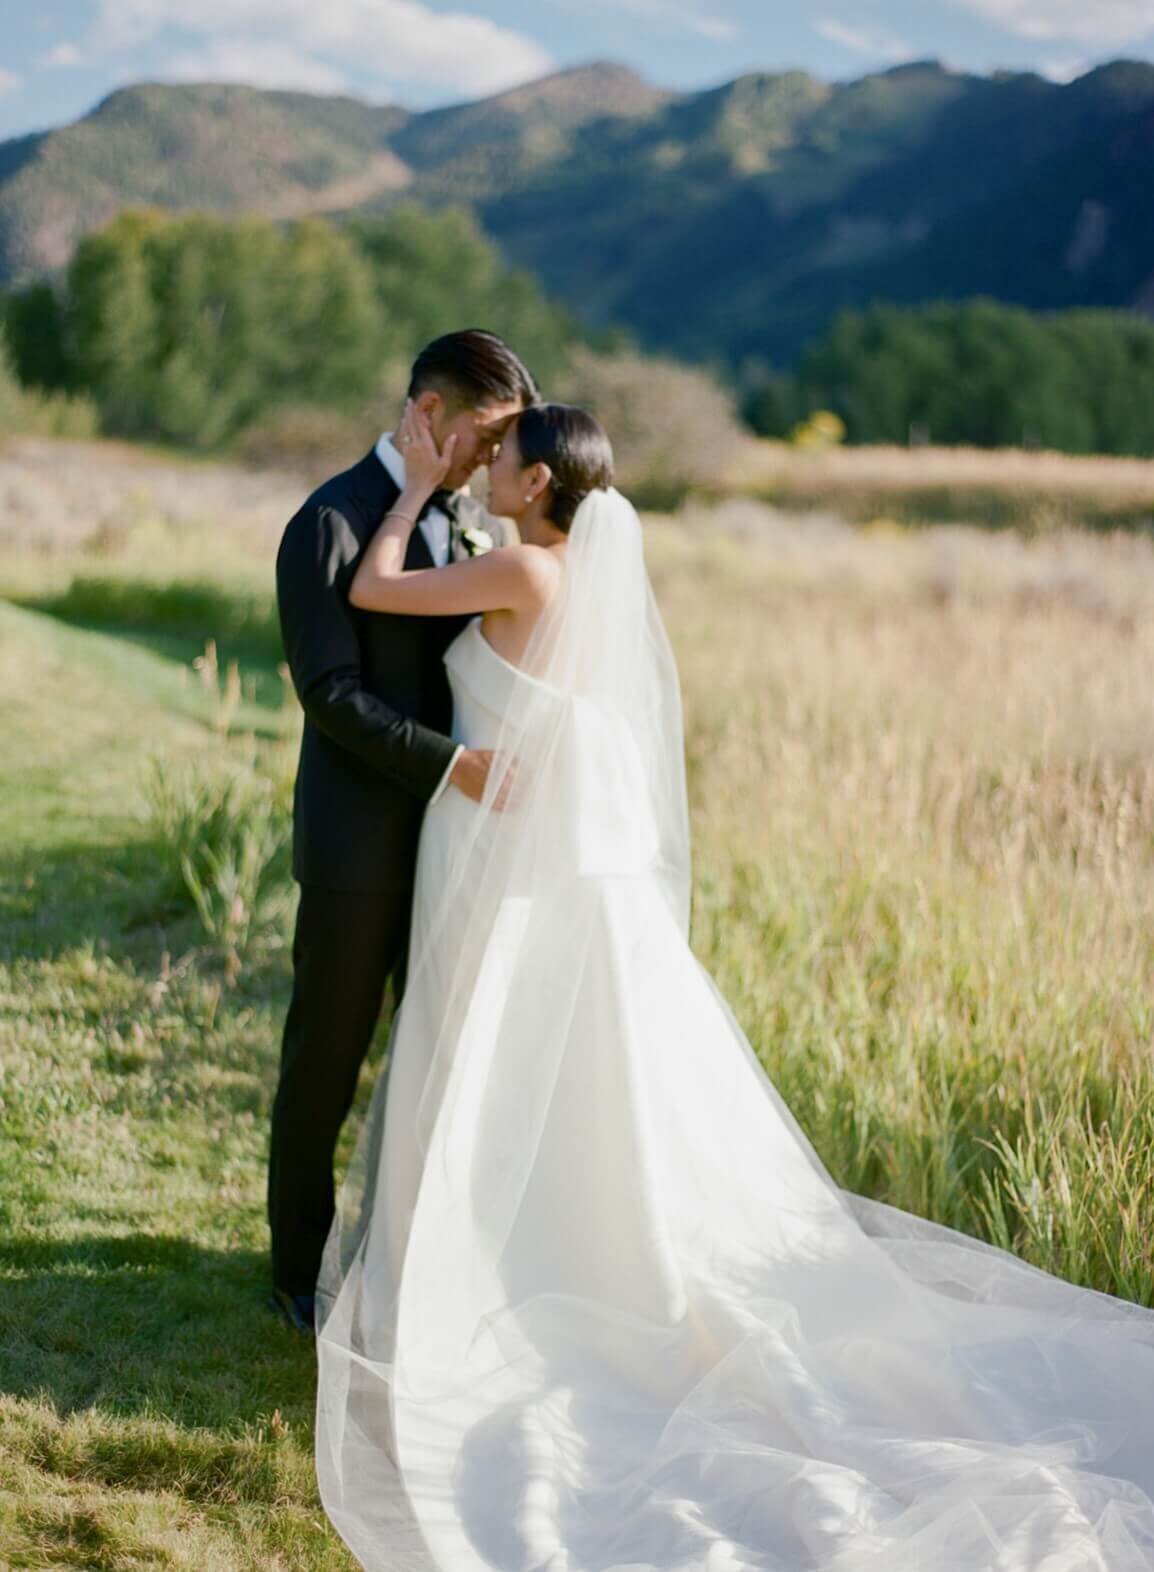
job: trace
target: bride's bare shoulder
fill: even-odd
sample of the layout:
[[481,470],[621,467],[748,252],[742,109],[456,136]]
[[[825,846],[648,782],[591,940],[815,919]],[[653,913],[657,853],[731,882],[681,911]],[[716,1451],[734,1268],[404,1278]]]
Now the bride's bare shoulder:
[[561,559],[552,548],[529,543],[519,542],[502,549],[502,557],[510,568],[523,578],[525,584],[544,599],[551,598],[559,583],[563,567]]

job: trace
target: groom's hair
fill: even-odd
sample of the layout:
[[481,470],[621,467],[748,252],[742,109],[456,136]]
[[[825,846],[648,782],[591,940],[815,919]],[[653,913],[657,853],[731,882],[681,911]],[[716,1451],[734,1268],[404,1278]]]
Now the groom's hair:
[[430,389],[437,391],[455,411],[497,403],[520,402],[522,409],[536,404],[540,397],[538,386],[529,370],[511,348],[493,333],[480,329],[470,329],[444,335],[427,345],[413,364],[408,396],[415,399],[419,394]]

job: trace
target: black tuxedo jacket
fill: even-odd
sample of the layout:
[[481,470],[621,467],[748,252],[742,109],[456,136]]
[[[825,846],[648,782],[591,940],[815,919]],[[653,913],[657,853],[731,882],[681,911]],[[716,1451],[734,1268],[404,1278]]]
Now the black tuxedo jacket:
[[[406,899],[411,887],[421,816],[452,756],[452,701],[442,657],[447,645],[468,622],[469,616],[420,617],[362,611],[348,604],[348,588],[367,543],[398,496],[398,487],[372,450],[359,463],[321,484],[285,527],[276,562],[277,603],[285,655],[305,717],[294,796],[293,875],[301,883],[333,889],[391,893]],[[407,569],[434,565],[420,526],[413,528],[404,563]]]

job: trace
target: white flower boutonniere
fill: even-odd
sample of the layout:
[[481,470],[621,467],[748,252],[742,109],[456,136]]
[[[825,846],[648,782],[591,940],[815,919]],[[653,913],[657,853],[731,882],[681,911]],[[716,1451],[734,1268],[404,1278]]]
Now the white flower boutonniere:
[[477,526],[471,526],[464,529],[461,533],[461,539],[465,544],[470,556],[476,557],[494,548],[494,541],[491,535],[485,530]]

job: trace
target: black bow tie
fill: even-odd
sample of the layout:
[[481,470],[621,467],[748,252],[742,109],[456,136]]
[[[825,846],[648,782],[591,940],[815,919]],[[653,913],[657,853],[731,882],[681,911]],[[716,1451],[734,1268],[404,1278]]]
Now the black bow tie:
[[438,509],[446,514],[452,523],[456,523],[458,519],[459,497],[455,492],[442,488],[433,492],[418,514],[418,521],[423,520],[429,511]]

